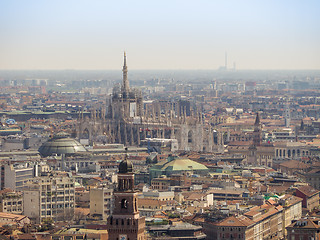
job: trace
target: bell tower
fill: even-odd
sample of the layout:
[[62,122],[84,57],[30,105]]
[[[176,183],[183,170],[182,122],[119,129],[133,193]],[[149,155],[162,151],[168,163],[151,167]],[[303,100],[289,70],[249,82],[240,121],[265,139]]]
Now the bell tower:
[[145,221],[144,217],[140,217],[138,209],[138,195],[136,191],[134,191],[134,179],[133,166],[131,162],[126,158],[119,164],[118,177],[118,187],[114,190],[115,206],[113,215],[109,217],[107,221],[109,240],[145,240],[144,230],[145,232]]

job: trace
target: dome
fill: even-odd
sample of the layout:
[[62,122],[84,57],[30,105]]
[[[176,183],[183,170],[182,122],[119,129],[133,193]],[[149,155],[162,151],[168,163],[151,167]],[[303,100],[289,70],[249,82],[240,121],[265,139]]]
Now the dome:
[[151,179],[163,175],[170,176],[174,174],[180,174],[184,172],[188,172],[192,171],[193,174],[206,175],[209,171],[209,169],[204,165],[195,161],[193,161],[187,158],[176,158],[170,161],[160,162],[152,166],[149,171],[150,173],[150,177]]
[[64,132],[59,132],[52,138],[46,142],[42,144],[38,150],[42,156],[46,157],[55,154],[59,154],[57,155],[64,154],[73,154],[77,152],[85,152],[87,151],[82,144],[81,144],[77,141],[75,139],[71,138],[69,134]]
[[161,169],[165,171],[181,171],[200,170],[208,170],[208,168],[202,164],[191,160],[186,158],[177,158],[173,160],[165,163],[165,164],[162,165]]
[[132,162],[126,159],[122,161],[119,165],[119,173],[132,173],[133,171],[133,166]]

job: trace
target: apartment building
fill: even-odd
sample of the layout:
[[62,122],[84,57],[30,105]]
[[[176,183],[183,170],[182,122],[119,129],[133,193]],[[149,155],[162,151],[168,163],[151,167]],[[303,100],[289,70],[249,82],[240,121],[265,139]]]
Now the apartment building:
[[9,188],[15,191],[18,191],[22,189],[24,184],[34,177],[34,168],[33,164],[25,163],[13,163],[7,162],[0,166],[0,189]]
[[10,189],[5,189],[0,191],[0,212],[15,214],[22,214],[23,212],[23,197],[22,192],[16,192]]
[[287,232],[286,228],[295,220],[300,219],[302,216],[302,198],[288,194],[286,194],[280,197],[279,204],[283,207],[283,211],[282,224],[284,236],[286,236]]
[[74,214],[75,198],[75,183],[74,178],[65,173],[61,173],[54,176],[42,177],[36,178],[27,185],[24,190],[24,194],[23,198],[24,204],[24,214],[30,218],[33,222],[39,223],[48,218],[52,219],[56,221],[64,221],[72,219]]
[[93,216],[98,217],[103,220],[107,220],[108,216],[110,216],[112,213],[114,207],[113,190],[113,185],[111,186],[100,186],[96,188],[90,188],[90,215]]

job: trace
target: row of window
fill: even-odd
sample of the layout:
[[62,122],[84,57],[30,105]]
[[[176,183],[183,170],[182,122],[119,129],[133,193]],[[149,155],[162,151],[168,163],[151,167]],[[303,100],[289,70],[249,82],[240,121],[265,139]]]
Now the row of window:
[[19,202],[12,201],[14,202],[4,202],[4,206],[9,205],[7,206],[16,205],[21,205],[22,203],[22,201],[17,201]]

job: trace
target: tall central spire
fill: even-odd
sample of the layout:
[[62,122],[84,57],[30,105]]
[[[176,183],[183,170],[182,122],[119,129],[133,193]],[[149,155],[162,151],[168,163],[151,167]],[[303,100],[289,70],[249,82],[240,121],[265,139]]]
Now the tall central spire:
[[128,69],[127,71],[126,58],[126,52],[124,52],[124,60],[123,71],[122,69],[123,73],[123,91],[128,92],[129,90],[129,84],[127,75]]

